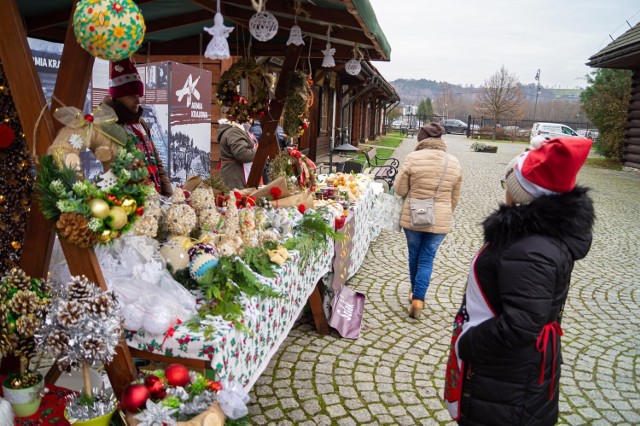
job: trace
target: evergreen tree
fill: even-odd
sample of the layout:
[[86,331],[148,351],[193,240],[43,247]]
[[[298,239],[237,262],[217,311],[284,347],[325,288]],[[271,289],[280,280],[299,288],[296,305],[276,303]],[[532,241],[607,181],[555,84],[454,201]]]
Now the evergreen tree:
[[621,161],[624,147],[624,132],[626,124],[631,88],[631,71],[614,69],[599,69],[587,76],[588,87],[581,95],[582,108],[601,134],[596,141],[596,149],[605,157]]

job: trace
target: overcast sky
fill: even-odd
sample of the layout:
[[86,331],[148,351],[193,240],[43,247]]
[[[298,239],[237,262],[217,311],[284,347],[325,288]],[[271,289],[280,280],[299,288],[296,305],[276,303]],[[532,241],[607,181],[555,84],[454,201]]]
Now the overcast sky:
[[445,1],[423,0],[370,0],[382,29],[392,49],[390,62],[377,61],[373,63],[388,81],[400,78],[433,80],[465,85],[472,84],[479,86],[502,65],[518,76],[522,84],[534,83],[537,69],[541,70],[541,84],[545,87],[573,88],[577,86],[584,87],[586,83],[584,76],[592,70],[584,65],[588,58],[611,42],[609,33],[615,38],[629,29],[626,20],[633,26],[640,21],[640,0],[451,0]]

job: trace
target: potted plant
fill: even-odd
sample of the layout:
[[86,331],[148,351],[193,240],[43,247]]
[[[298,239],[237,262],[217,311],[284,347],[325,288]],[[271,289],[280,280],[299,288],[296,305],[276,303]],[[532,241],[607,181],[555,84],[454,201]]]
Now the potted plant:
[[89,367],[110,362],[121,337],[123,320],[116,296],[112,291],[104,291],[84,276],[74,276],[69,283],[55,288],[53,300],[46,319],[42,327],[42,333],[38,335],[38,343],[48,350],[55,357],[58,368],[63,371],[83,370],[84,387],[80,395],[68,398],[65,415],[74,425],[97,426],[109,424],[111,417],[118,406],[111,390],[98,391],[91,388]]
[[50,301],[50,290],[49,283],[45,280],[28,277],[23,270],[15,268],[2,278],[0,285],[0,357],[15,356],[20,360],[20,370],[11,374],[2,382],[4,397],[11,403],[15,416],[22,417],[33,415],[39,409],[44,383],[42,375],[29,368],[30,361],[36,353],[36,348],[34,336],[39,328]]

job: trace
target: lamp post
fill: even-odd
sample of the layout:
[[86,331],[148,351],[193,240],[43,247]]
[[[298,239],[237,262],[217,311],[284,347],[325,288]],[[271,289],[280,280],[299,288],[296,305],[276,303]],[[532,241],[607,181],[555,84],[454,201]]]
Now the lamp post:
[[538,69],[535,77],[536,83],[536,95],[534,109],[534,113],[533,117],[535,123],[536,117],[536,116],[538,96],[540,93],[540,69]]

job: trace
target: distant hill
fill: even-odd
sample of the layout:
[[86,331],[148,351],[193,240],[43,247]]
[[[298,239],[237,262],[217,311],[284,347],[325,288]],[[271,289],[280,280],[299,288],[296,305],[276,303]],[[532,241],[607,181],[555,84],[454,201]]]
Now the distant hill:
[[[400,96],[402,103],[406,105],[417,105],[424,99],[428,97],[433,100],[448,89],[450,90],[452,95],[472,100],[473,95],[480,92],[483,88],[470,85],[460,85],[425,79],[398,79],[389,82],[396,90]],[[581,93],[584,89],[556,89],[543,87],[540,94],[538,96],[539,102],[548,101],[555,99],[572,100],[578,101]],[[536,96],[536,86],[534,82],[523,86],[525,98],[529,100],[534,100]]]

